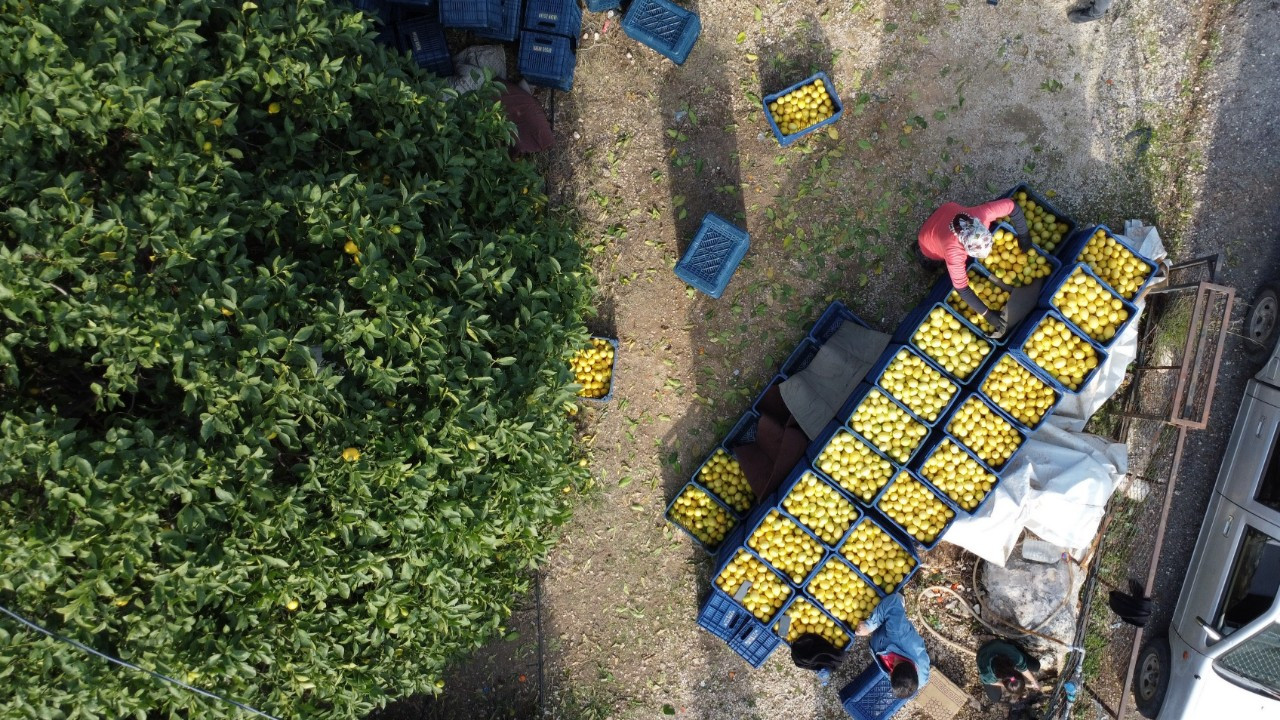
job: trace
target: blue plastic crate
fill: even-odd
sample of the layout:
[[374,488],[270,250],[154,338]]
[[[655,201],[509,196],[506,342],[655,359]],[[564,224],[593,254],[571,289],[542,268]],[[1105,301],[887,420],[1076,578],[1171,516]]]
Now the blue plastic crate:
[[[891,342],[898,344],[906,344],[936,304],[943,303],[953,288],[949,276],[944,273],[935,283],[925,298],[912,308],[899,324],[892,336]],[[970,267],[974,264],[971,260]]]
[[[976,377],[980,375],[985,365],[990,363],[992,357],[996,354],[997,348],[985,335],[982,331],[968,321],[944,302],[938,302],[929,307],[919,321],[907,336],[903,342],[923,356],[934,361],[935,365],[941,369],[946,377],[955,381],[962,388],[967,387]],[[987,346],[988,350],[982,361],[967,376],[962,378],[948,370],[941,363],[915,344],[913,335],[934,308],[940,308],[957,320]]]
[[[844,556],[837,553],[830,553],[819,568],[819,573],[815,573],[811,581],[827,566],[832,563],[836,563],[842,565],[867,585],[872,588],[878,600],[883,598],[887,595],[877,586],[866,575]],[[817,599],[813,592],[807,586],[801,589],[801,596],[819,608],[825,614],[834,620],[844,629],[856,627],[857,623],[850,624],[837,616]],[[850,637],[853,638],[853,633],[849,632]]]
[[[796,466],[788,477],[781,483],[777,492],[778,498],[778,504],[786,513],[784,504],[788,495],[798,482],[807,475],[812,475],[816,480],[832,489],[843,500],[853,506],[854,515],[849,526],[836,541],[829,543],[817,536],[816,532],[801,522],[801,526],[812,533],[826,549],[834,549],[842,544],[861,518],[862,512],[859,508],[857,503],[851,500],[845,491],[821,473],[812,468],[807,464],[803,463]],[[788,513],[788,517],[795,517]],[[799,518],[794,518],[799,522]]]
[[397,23],[396,29],[401,50],[410,54],[415,63],[420,67],[439,76],[450,76],[455,73],[450,52],[446,40],[444,28],[433,18],[422,16]]
[[488,28],[477,28],[472,31],[480,37],[507,42],[513,42],[517,37],[520,30],[520,19],[522,0],[495,0],[497,6],[491,9],[491,20],[495,23]]
[[[929,436],[931,424],[919,419],[907,408],[891,396],[868,382],[863,382],[857,386],[840,409],[837,416],[837,420],[843,423],[846,429],[858,437],[863,439],[889,458],[896,466],[905,467],[915,458]],[[895,406],[904,412],[908,417],[924,426],[925,433],[915,447],[904,460],[900,461],[895,457],[887,455],[887,450],[881,448],[874,443],[872,439],[857,431],[852,427],[851,418],[853,413],[872,391],[879,391]]]
[[572,39],[548,34],[523,31],[521,35],[518,62],[519,73],[530,83],[567,92],[572,89],[574,73],[576,66],[576,55],[573,50]]
[[847,714],[855,720],[888,720],[907,703],[909,699],[899,699],[893,694],[890,678],[873,659],[873,663],[840,691],[839,698]]
[[[781,625],[784,618],[793,605],[802,600],[810,604],[834,623],[849,639],[845,646],[839,649],[844,650],[850,648],[854,643],[856,639],[854,632],[838,619],[832,615],[814,598],[805,592],[801,591],[793,595],[773,620],[769,627],[771,631],[780,641],[788,646],[791,644],[781,631]],[[835,556],[828,554],[816,567],[821,568],[825,563]],[[837,558],[836,562],[843,562]]]
[[[948,433],[942,432],[936,438],[936,442],[932,443],[928,451],[920,455],[919,467],[912,468],[914,476],[932,491],[939,496],[960,515],[973,515],[979,512],[986,503],[993,495],[1001,480],[1001,474],[992,468],[979,458],[967,447],[956,438]],[[996,480],[992,488],[972,510],[965,510],[960,504],[949,497],[944,491],[923,475],[921,469],[925,461],[939,448],[943,446],[946,441],[953,443],[984,470],[995,476]]]
[[[1010,338],[1007,351],[1020,361],[1025,366],[1055,389],[1064,394],[1077,394],[1079,390],[1073,390],[1063,384],[1046,370],[1035,363],[1025,351],[1024,346],[1041,322],[1048,316],[1066,324],[1070,329],[1071,325],[1055,310],[1041,308],[1033,311],[1029,314],[1022,325]],[[1098,368],[1106,362],[1107,351],[1084,335],[1072,330],[1093,347],[1098,359]],[[1096,367],[1082,381],[1081,388],[1087,385],[1097,373]]]
[[[851,529],[855,530],[865,523],[873,525],[883,531],[911,557],[913,562],[912,568],[900,582],[887,592],[875,584],[871,583],[881,597],[900,591],[915,575],[921,567],[918,553],[914,550],[914,541],[908,536],[903,536],[898,528],[875,512],[867,512]],[[836,553],[862,575],[866,579],[871,579],[857,565],[855,561],[844,554],[843,549],[845,543],[852,532],[850,532],[840,546],[834,549]]]
[[781,642],[779,638],[769,631],[767,627],[753,618],[749,618],[743,625],[736,635],[728,641],[729,648],[739,655],[753,668],[759,668],[775,650]]
[[841,301],[836,300],[829,305],[814,324],[809,333],[810,339],[818,345],[823,345],[836,333],[845,322],[853,322],[869,330],[870,326],[854,313]]
[[[1079,231],[1065,243],[1065,247],[1060,255],[1064,264],[1069,263],[1079,262],[1081,253],[1094,233],[1100,230],[1129,251],[1148,268],[1147,276],[1132,298],[1124,298],[1132,302],[1139,298],[1154,279],[1158,268],[1155,263],[1141,254],[1133,245],[1123,238],[1116,236],[1106,225],[1097,225]],[[1107,287],[1114,290],[1111,286],[1103,281]],[[1096,268],[1090,268],[1097,273]]]
[[621,4],[621,0],[586,0],[587,10],[594,12],[603,12],[609,10],[615,10],[619,8]]
[[1072,219],[1060,211],[1042,196],[1025,183],[1020,183],[1001,196],[1001,198],[1014,199],[1017,192],[1025,192],[1030,200],[1047,210],[1050,214],[1054,215],[1057,221],[1065,224],[1067,229],[1063,236],[1063,240],[1053,249],[1052,254],[1060,256],[1064,245],[1074,235],[1077,225]]
[[607,341],[612,347],[614,352],[610,370],[610,384],[608,392],[603,396],[599,398],[578,398],[589,403],[599,404],[603,404],[607,403],[613,398],[617,375],[616,372],[616,366],[619,353],[619,344],[617,339],[600,336],[592,336],[592,339],[601,339]]
[[749,235],[714,213],[707,213],[689,248],[675,267],[674,272],[683,281],[713,298],[719,298],[727,287],[733,275],[749,248]]
[[646,45],[679,65],[684,63],[701,32],[701,23],[698,15],[667,0],[633,0],[621,22],[622,29],[631,38]]
[[1062,391],[1050,383],[1044,383],[1054,394],[1054,400],[1050,407],[1036,423],[1028,425],[1014,417],[1010,412],[999,406],[991,396],[983,388],[987,380],[996,367],[1006,358],[1027,370],[1031,373],[1032,377],[1042,382],[1040,374],[1028,366],[1025,358],[1021,358],[1009,353],[1005,353],[993,361],[973,384],[973,388],[977,389],[992,406],[1001,411],[1003,415],[1026,434],[1033,432],[1038,429],[1053,412],[1054,408],[1062,400]]
[[[988,399],[978,389],[972,389],[967,392],[955,403],[953,415],[957,412],[971,399],[983,405],[998,418],[1008,423],[1021,439],[1013,455],[998,467],[991,465],[977,456],[963,441],[952,433],[950,425],[953,418],[949,417],[946,423],[939,425],[949,437],[955,441],[964,449],[985,469],[997,476],[1017,455],[1025,444],[1026,440],[1026,434],[1018,423],[1009,418],[1002,410]],[[912,467],[918,470],[925,458],[921,455],[917,464]]]
[[355,0],[357,5],[364,3],[384,3],[416,9],[432,9],[436,8],[438,0]]
[[[821,477],[830,482],[856,503],[864,507],[871,507],[882,491],[892,480],[900,468],[893,460],[885,455],[872,444],[838,421],[831,421],[810,445],[806,452],[806,456],[815,472]],[[818,460],[822,452],[833,437],[842,431],[846,432],[865,445],[876,456],[890,465],[889,477],[873,497],[869,500],[862,498],[840,484],[838,480],[830,476],[819,467]]]
[[575,0],[527,0],[523,29],[575,38],[581,33],[582,12]]
[[748,620],[754,620],[752,615],[718,587],[713,586],[706,600],[701,606],[696,623],[718,638],[728,641],[736,636]]
[[[709,554],[714,555],[725,545],[726,540],[732,536],[734,531],[740,523],[739,515],[731,508],[720,500],[716,495],[696,481],[692,480],[684,484],[668,504],[664,512],[664,518],[673,525],[685,533],[700,548]],[[704,543],[688,529],[674,518],[671,513],[676,501],[689,488],[695,488],[707,494],[713,501],[727,512],[734,523],[726,534],[726,538],[719,543],[712,545]]]
[[964,511],[958,509],[951,500],[935,488],[927,481],[919,477],[917,473],[907,470],[896,475],[881,491],[874,500],[876,504],[873,508],[882,519],[896,529],[900,537],[909,539],[913,543],[927,550],[934,548],[943,538],[954,521],[954,516],[932,541],[925,543],[912,536],[906,529],[886,513],[880,510],[879,504],[890,487],[904,477],[909,477],[922,483],[936,497],[945,505],[951,509],[957,516]]
[[[946,420],[960,392],[960,386],[940,367],[930,358],[907,345],[901,344],[894,344],[887,347],[881,361],[868,372],[867,376],[870,382],[890,396],[914,418],[930,427]],[[900,355],[909,355],[921,360],[926,367],[935,372],[953,388],[950,397],[936,412],[937,417],[932,421],[921,416],[909,407],[900,399],[887,390],[882,383],[885,373]]]
[[[803,137],[821,128],[833,124],[843,116],[843,105],[833,84],[824,72],[820,72],[781,91],[765,96],[762,101],[764,115],[776,139],[782,147],[788,147]],[[834,110],[833,114],[824,120],[792,134],[785,134],[778,126],[769,109],[769,104],[803,86],[811,84],[818,79],[822,81],[831,100]]]
[[820,348],[818,343],[807,337],[800,342],[780,368],[779,375],[788,378],[806,369],[818,353]]
[[[1043,258],[1051,270],[1044,278],[1051,278],[1061,267],[1062,263],[1057,256],[1045,252],[1037,246],[1033,245],[1028,252],[1031,254]],[[999,222],[990,230],[994,233],[997,229],[1003,229],[1008,232],[1017,235],[1011,224],[1004,222]],[[986,270],[989,277],[993,277],[999,279],[997,272],[986,265],[984,260],[976,260],[976,263]],[[1012,284],[1002,280],[1006,284]]]
[[500,9],[500,0],[439,0],[439,14],[441,23],[446,27],[476,30],[483,30],[496,28],[501,24]]
[[749,545],[750,537],[769,516],[772,512],[776,512],[797,525],[802,533],[809,536],[824,552],[824,557],[828,552],[824,543],[781,507],[779,494],[774,493],[766,502],[762,502],[740,525],[742,539],[740,544],[749,550],[793,587],[801,587],[806,584],[813,574],[822,563],[821,559],[813,566],[805,576],[798,581],[794,580],[785,572],[775,567],[762,555]]
[[[994,338],[980,328],[973,322],[968,320],[963,313],[957,311],[958,315],[965,319],[969,326],[980,332],[982,337],[997,346],[1004,346],[1010,330],[1015,328],[1007,328],[1005,335],[1000,338]],[[967,273],[974,273],[982,278],[993,282],[997,282],[987,268],[971,258],[967,268]],[[942,302],[950,305],[950,296],[953,289],[950,284],[950,277],[945,275],[939,282],[946,285],[946,291],[939,294],[936,291],[930,295],[930,300],[934,299],[938,302]],[[964,305],[963,300],[957,300],[958,304]],[[954,311],[958,308],[951,306]],[[1050,274],[1049,279],[1055,277]]]
[[[767,627],[789,603],[798,591],[797,586],[775,570],[756,553],[743,543],[743,526],[739,526],[738,530],[731,534],[715,557],[714,569],[711,575],[713,589],[719,589],[715,584],[715,580],[727,565],[741,552],[753,558],[767,568],[783,586],[789,590],[790,594],[771,617],[761,621],[743,607],[743,612]],[[762,506],[759,514],[761,518],[767,513],[768,507]],[[742,607],[737,600],[732,600],[737,606]],[[741,587],[737,590],[741,592]],[[728,596],[733,599],[732,595]]]
[[[754,497],[749,498],[750,505],[746,508],[739,510],[728,503],[728,501],[721,497],[709,488],[700,478],[703,468],[708,464],[718,451],[723,450],[719,445],[717,448],[710,453],[698,467],[691,476],[690,481],[696,483],[724,505],[728,507],[736,521],[740,522],[743,516],[750,512],[751,508],[755,506]],[[733,453],[729,453],[731,458]]]
[[1139,312],[1136,306],[1121,296],[1094,272],[1087,263],[1078,262],[1064,266],[1044,288],[1039,306],[1051,308],[1059,312],[1070,327],[1086,335],[1086,331],[1068,318],[1054,300],[1054,296],[1068,281],[1077,269],[1093,279],[1114,299],[1119,300],[1128,315],[1127,319],[1118,326],[1115,335],[1109,340],[1102,340],[1089,337],[1095,344],[1108,349],[1114,342],[1137,317]]
[[743,415],[726,436],[721,445],[724,449],[732,454],[735,448],[739,446],[754,443],[757,435],[759,415],[751,410]]

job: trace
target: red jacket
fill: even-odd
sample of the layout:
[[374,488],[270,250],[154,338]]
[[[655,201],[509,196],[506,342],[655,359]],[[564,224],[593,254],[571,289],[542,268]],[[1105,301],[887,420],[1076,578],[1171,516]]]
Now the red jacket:
[[945,261],[953,287],[959,290],[968,287],[967,269],[968,255],[950,227],[951,222],[958,214],[966,214],[974,217],[988,227],[998,218],[1010,215],[1016,206],[1012,199],[1001,199],[973,207],[966,207],[953,202],[942,205],[924,223],[918,233],[919,248],[924,256],[930,259]]

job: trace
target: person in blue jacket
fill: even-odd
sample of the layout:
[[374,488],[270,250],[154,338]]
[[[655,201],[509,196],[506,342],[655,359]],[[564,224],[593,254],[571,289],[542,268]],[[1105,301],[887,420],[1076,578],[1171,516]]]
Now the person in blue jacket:
[[907,616],[901,595],[896,593],[883,599],[867,620],[858,624],[854,634],[863,637],[869,636],[868,645],[879,667],[889,675],[893,694],[900,699],[910,698],[927,682],[930,669],[930,660],[923,640]]

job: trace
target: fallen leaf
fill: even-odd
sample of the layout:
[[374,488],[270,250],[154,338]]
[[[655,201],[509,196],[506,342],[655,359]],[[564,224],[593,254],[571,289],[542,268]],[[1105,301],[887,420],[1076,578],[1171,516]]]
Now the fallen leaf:
[[830,138],[834,140],[839,140],[839,135],[838,130],[834,127],[829,127],[827,132]]
[[737,36],[735,42],[739,44],[745,42],[747,36],[745,32],[740,32]]

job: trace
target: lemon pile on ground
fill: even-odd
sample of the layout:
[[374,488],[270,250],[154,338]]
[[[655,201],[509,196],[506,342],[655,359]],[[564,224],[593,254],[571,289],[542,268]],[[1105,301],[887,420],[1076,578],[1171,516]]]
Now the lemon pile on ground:
[[740,512],[746,512],[754,503],[755,496],[738,461],[723,449],[718,449],[701,469],[698,476],[698,481],[734,510]]
[[844,430],[839,430],[826,445],[816,460],[816,467],[850,493],[868,503],[893,475],[893,466],[888,460],[878,455],[866,443]]

